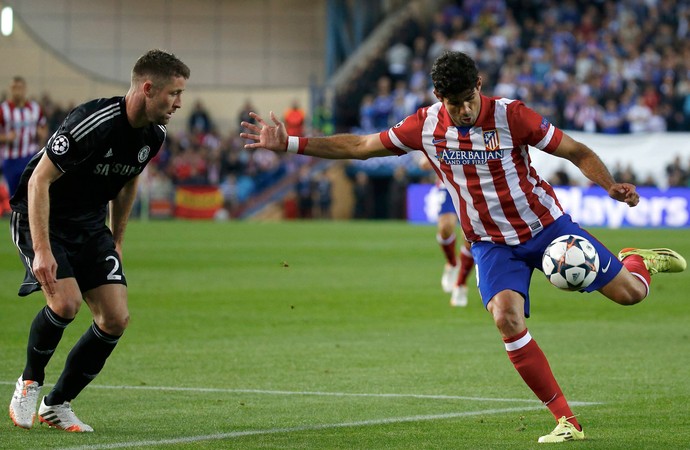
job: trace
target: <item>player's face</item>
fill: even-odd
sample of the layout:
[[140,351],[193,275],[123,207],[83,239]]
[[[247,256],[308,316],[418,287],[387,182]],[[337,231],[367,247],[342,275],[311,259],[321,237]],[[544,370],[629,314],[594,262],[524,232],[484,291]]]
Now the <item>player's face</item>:
[[472,89],[452,97],[445,97],[437,96],[444,105],[455,126],[472,126],[476,121],[480,112],[481,102],[480,90],[481,88],[481,79],[477,84],[477,86]]
[[176,77],[160,88],[153,91],[153,95],[150,97],[147,107],[147,118],[153,123],[164,125],[168,124],[174,112],[181,107],[181,97],[182,93],[185,89],[186,81],[184,77]]
[[13,80],[10,86],[11,95],[13,103],[17,104],[21,104],[25,101],[27,88],[26,87],[26,83],[22,81],[15,81]]

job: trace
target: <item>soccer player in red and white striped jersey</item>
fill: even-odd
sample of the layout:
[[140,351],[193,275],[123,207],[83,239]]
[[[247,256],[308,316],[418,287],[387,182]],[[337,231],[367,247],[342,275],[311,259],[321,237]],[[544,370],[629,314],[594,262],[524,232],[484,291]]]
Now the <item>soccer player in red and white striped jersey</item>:
[[311,138],[288,136],[284,124],[271,112],[272,125],[251,112],[256,124],[242,123],[246,131],[240,136],[255,142],[244,145],[247,149],[265,148],[333,159],[364,159],[421,151],[445,185],[451,197],[476,264],[478,287],[485,307],[491,314],[500,333],[510,360],[527,385],[552,413],[558,424],[553,431],[539,438],[539,443],[584,439],[584,432],[571,410],[552,372],[544,354],[527,329],[526,320],[530,313],[529,287],[533,269],[542,270],[540,257],[553,239],[565,234],[584,235],[597,249],[601,263],[595,281],[583,291],[597,291],[617,303],[627,306],[642,301],[649,293],[650,275],[660,272],[678,272],[687,268],[683,256],[669,249],[624,249],[616,256],[564,213],[552,188],[530,164],[529,147],[569,160],[593,182],[605,189],[611,198],[634,207],[640,201],[634,185],[616,182],[596,153],[582,143],[576,141],[520,101],[501,98],[490,98],[481,94],[482,82],[474,61],[462,52],[448,52],[438,57],[430,72],[438,103],[420,109],[389,130],[363,136],[348,134]]
[[37,153],[40,147],[45,141],[47,134],[47,121],[39,104],[35,101],[27,99],[27,83],[23,77],[14,76],[10,86],[10,98],[0,104],[0,156],[3,161],[3,173],[7,182],[10,195],[14,194],[18,185],[22,172],[33,155]]

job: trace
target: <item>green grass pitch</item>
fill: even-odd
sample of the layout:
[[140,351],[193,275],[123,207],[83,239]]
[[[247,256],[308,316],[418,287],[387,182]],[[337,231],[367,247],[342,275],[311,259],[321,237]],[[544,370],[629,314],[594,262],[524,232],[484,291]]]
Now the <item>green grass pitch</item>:
[[[502,342],[471,281],[470,304],[466,309],[453,309],[439,286],[443,260],[435,240],[435,227],[392,222],[133,222],[128,226],[124,265],[129,284],[130,327],[100,375],[72,404],[80,418],[95,428],[95,434],[75,435],[36,425],[31,431],[15,428],[6,413],[0,424],[0,449],[78,448],[83,449],[136,448],[213,449],[537,449],[536,438],[552,430],[555,421],[524,384],[506,356]],[[550,286],[539,271],[532,282],[532,316],[527,326],[548,357],[553,370],[587,434],[587,441],[561,445],[584,449],[690,449],[690,272],[654,276],[651,296],[638,306],[622,307],[597,294],[567,293]],[[0,244],[0,399],[9,404],[15,381],[22,368],[29,324],[45,301],[39,293],[24,299],[15,296],[23,271],[7,232]],[[614,251],[626,246],[669,246],[690,257],[690,230],[593,230],[594,234]],[[55,383],[69,349],[91,321],[85,305],[48,366],[46,384]]]

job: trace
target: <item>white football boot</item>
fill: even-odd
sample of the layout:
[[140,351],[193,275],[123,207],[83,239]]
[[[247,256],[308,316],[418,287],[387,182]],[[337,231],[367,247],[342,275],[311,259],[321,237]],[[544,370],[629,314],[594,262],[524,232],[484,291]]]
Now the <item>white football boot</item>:
[[9,413],[10,417],[16,426],[27,429],[32,428],[36,415],[36,411],[37,403],[41,388],[38,382],[30,380],[23,380],[21,375],[17,381],[16,386],[9,408]]
[[49,426],[71,432],[92,432],[94,431],[92,427],[82,422],[74,413],[69,402],[65,402],[59,405],[46,406],[45,401],[45,397],[44,397],[39,408],[39,418],[40,422],[45,423]]

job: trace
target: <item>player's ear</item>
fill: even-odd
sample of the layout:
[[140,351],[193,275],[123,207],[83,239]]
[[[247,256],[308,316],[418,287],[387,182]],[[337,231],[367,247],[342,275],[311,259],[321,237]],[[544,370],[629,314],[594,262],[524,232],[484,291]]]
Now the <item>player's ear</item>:
[[147,80],[143,83],[142,87],[144,94],[149,98],[154,96],[155,92],[155,87],[152,81],[151,80]]
[[482,82],[483,81],[481,76],[479,76],[477,82],[476,87],[478,92],[481,92]]

